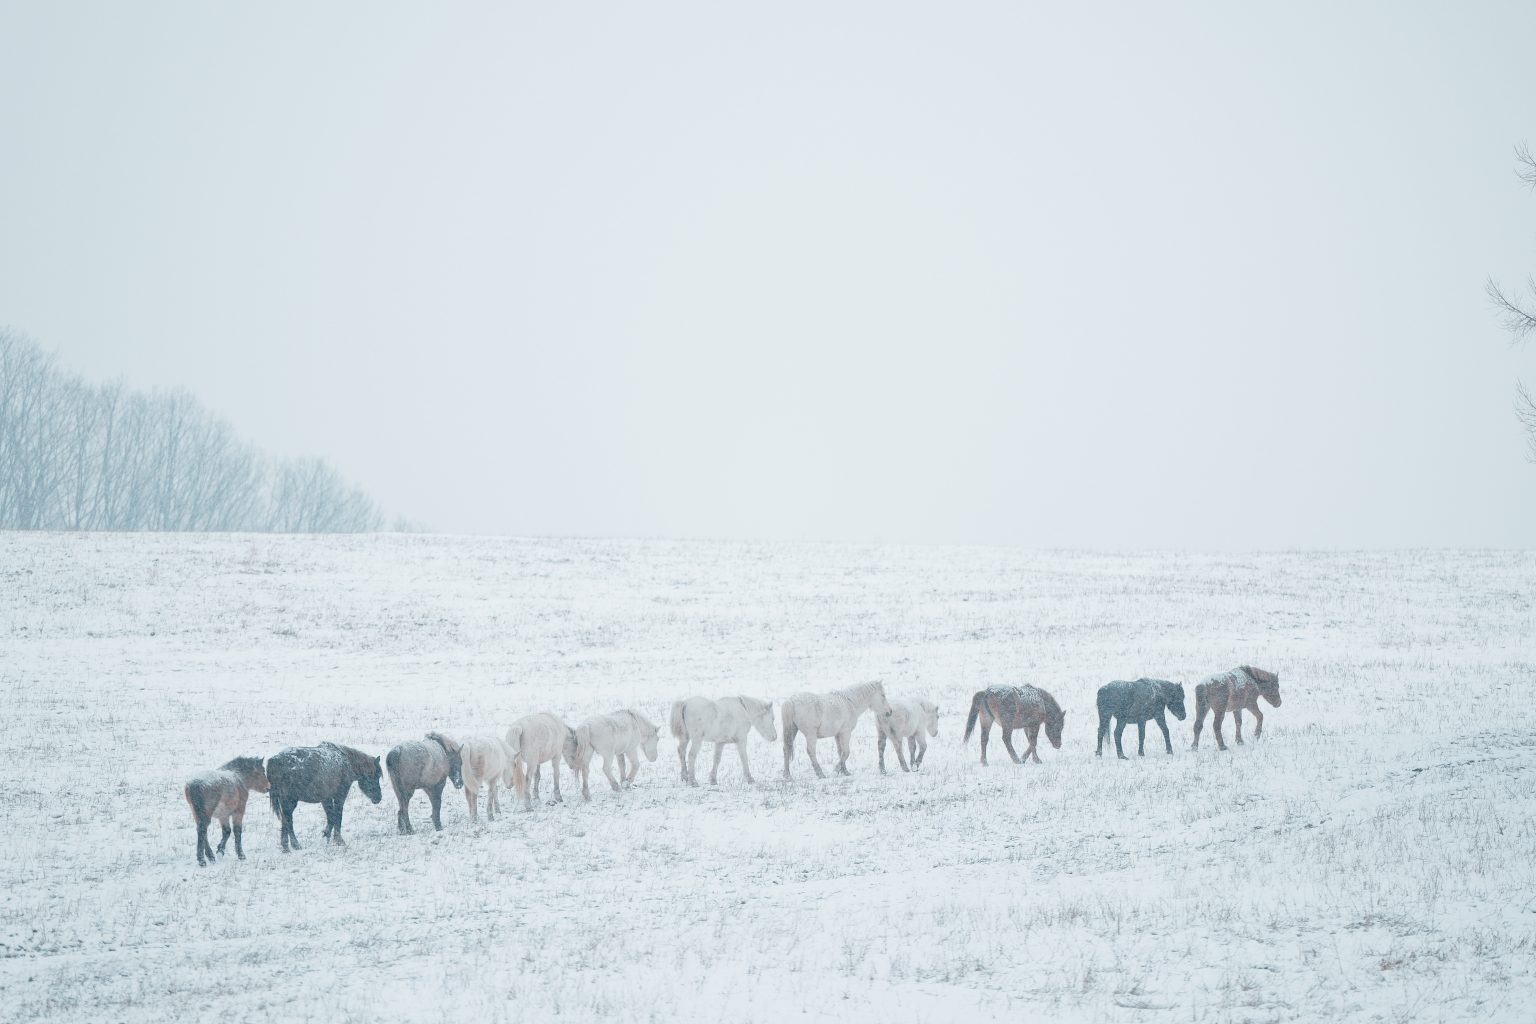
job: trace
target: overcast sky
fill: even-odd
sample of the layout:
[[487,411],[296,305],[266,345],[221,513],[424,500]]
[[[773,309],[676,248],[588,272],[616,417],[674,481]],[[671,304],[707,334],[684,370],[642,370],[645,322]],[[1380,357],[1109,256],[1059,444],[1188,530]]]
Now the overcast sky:
[[1536,483],[1511,406],[1517,376],[1536,386],[1536,348],[1511,349],[1481,290],[1488,274],[1517,285],[1536,265],[1536,198],[1514,178],[1512,145],[1536,138],[1536,3],[1231,4],[779,3],[765,4],[306,4],[6,3],[0,7],[0,318],[91,378],[188,388],[264,449],[328,457],[387,507],[443,531],[1219,548],[1245,547],[1536,544]]

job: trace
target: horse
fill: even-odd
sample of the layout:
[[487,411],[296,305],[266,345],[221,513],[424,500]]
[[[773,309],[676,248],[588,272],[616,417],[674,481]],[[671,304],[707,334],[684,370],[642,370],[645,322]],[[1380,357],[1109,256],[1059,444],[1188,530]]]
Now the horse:
[[795,735],[805,733],[805,746],[808,757],[819,778],[824,778],[825,774],[816,756],[816,742],[821,738],[835,736],[839,755],[838,773],[849,776],[846,764],[849,753],[849,739],[863,711],[872,709],[879,718],[889,718],[891,710],[881,682],[875,681],[834,691],[828,694],[801,693],[784,700],[781,707],[783,729],[784,777],[789,778]]
[[[563,802],[560,786],[560,759],[575,756],[574,737],[569,726],[552,714],[536,713],[517,720],[506,732],[506,742],[513,755],[512,767],[514,784],[525,810],[531,810],[533,801],[538,797],[541,764],[547,761],[552,765],[554,795],[551,804]],[[529,795],[529,777],[532,773],[532,796]]]
[[716,748],[709,782],[715,785],[724,747],[734,743],[740,757],[746,783],[754,784],[747,749],[747,741],[754,728],[765,741],[774,742],[778,737],[772,714],[772,702],[744,695],[715,700],[699,696],[672,703],[669,729],[676,740],[682,781],[697,787],[695,768],[698,754],[704,742],[713,742]]
[[[892,742],[898,762],[904,772],[917,770],[926,754],[928,736],[937,737],[938,707],[928,700],[898,700],[890,702],[891,712],[888,718],[876,718],[880,772],[886,774],[885,751],[888,739]],[[908,748],[907,755],[903,751],[904,741]]]
[[483,782],[487,787],[486,817],[488,821],[494,820],[500,810],[497,788],[498,782],[510,789],[514,753],[501,738],[493,734],[485,733],[467,736],[459,746],[462,782],[471,821],[478,823],[479,790]]
[[1264,717],[1258,704],[1261,696],[1274,707],[1281,707],[1278,674],[1251,666],[1242,666],[1211,677],[1195,686],[1197,716],[1194,725],[1194,740],[1191,749],[1197,749],[1207,710],[1214,711],[1213,726],[1219,750],[1227,750],[1221,734],[1222,719],[1229,710],[1233,716],[1236,742],[1242,745],[1241,714],[1244,708],[1252,713],[1256,721],[1254,735],[1256,740],[1261,736]]
[[623,786],[630,786],[638,773],[642,747],[648,760],[654,762],[658,756],[657,747],[658,727],[636,711],[625,708],[612,714],[592,717],[573,730],[565,746],[566,761],[580,781],[584,800],[590,800],[588,783],[592,756],[602,756],[604,774],[615,792],[621,789],[620,781],[614,778],[612,763],[617,761]]
[[280,839],[283,852],[299,848],[293,824],[293,812],[299,802],[321,803],[325,810],[328,824],[321,835],[336,845],[345,845],[341,832],[344,803],[353,783],[376,805],[382,800],[380,784],[382,772],[379,759],[354,748],[328,742],[312,747],[289,747],[268,759],[267,772],[271,785],[269,796],[272,809],[281,821]]
[[[1000,727],[1004,746],[1014,763],[1041,763],[1037,750],[1039,731],[1042,723],[1052,747],[1060,750],[1065,715],[1056,699],[1046,690],[1028,684],[1020,686],[994,686],[973,695],[963,739],[967,744],[975,726],[980,723],[981,765],[987,765],[987,750],[991,726],[995,721]],[[1022,758],[1015,750],[1012,743],[1013,730],[1025,729],[1029,744]]]
[[432,822],[436,830],[442,830],[440,815],[442,794],[446,783],[451,781],[456,788],[463,788],[461,761],[459,744],[438,732],[429,732],[425,741],[407,741],[392,748],[385,756],[385,762],[398,803],[397,828],[401,834],[415,833],[408,814],[410,800],[417,789],[425,790],[430,800]]
[[218,817],[222,828],[222,837],[216,853],[223,856],[233,830],[236,856],[241,860],[245,860],[242,843],[243,821],[250,790],[262,793],[270,791],[270,784],[262,759],[258,757],[236,757],[217,769],[203,773],[189,780],[184,787],[184,795],[193,813],[197,834],[197,861],[200,867],[214,861],[215,853],[207,837],[207,830],[212,818]]
[[1114,740],[1119,759],[1127,759],[1123,752],[1121,738],[1127,723],[1135,722],[1138,729],[1138,756],[1143,756],[1147,720],[1155,720],[1163,733],[1168,754],[1173,752],[1164,710],[1170,711],[1182,722],[1186,716],[1183,685],[1167,681],[1143,678],[1132,682],[1114,681],[1100,688],[1097,694],[1099,721],[1097,756],[1101,754],[1112,716],[1116,721]]

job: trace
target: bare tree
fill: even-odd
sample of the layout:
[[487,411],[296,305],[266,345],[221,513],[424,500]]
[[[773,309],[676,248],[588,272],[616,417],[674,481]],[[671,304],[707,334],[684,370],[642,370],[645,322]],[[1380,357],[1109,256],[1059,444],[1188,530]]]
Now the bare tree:
[[[1528,341],[1536,332],[1536,276],[1527,277],[1524,294],[1511,294],[1490,278],[1486,286],[1487,292],[1500,316],[1501,324],[1510,335],[1513,344],[1520,344]],[[1526,432],[1528,460],[1536,463],[1536,399],[1522,382],[1517,382],[1515,408],[1516,414]],[[1517,176],[1531,189],[1536,192],[1536,159],[1528,145],[1522,144],[1515,149]]]
[[17,334],[0,330],[0,528],[22,529],[355,532],[381,529],[384,519],[374,502],[320,458],[272,460],[238,437],[228,423],[207,410],[187,391],[140,393],[126,391],[120,381],[97,387],[57,367],[52,356]]

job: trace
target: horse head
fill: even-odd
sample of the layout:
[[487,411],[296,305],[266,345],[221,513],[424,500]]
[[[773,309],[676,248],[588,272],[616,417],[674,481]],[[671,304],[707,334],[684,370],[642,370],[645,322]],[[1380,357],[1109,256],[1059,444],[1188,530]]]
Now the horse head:
[[[1044,723],[1046,735],[1053,748],[1059,750],[1061,746],[1065,715],[1064,710],[1055,715],[1046,717]],[[1181,709],[1179,717],[1183,717]]]
[[938,737],[938,724],[939,708],[934,704],[927,701],[921,701],[920,705],[923,711],[923,724],[930,737]]
[[270,793],[271,784],[261,757],[238,757],[224,765],[223,769],[232,771],[239,775],[242,783],[250,790],[260,793]]
[[460,744],[448,737],[438,732],[428,732],[427,738],[439,744],[443,749],[448,761],[448,777],[456,789],[463,789],[462,768],[462,757]]
[[380,759],[376,757],[366,759],[363,771],[358,773],[358,785],[362,792],[375,804],[380,804],[382,797],[381,785],[382,769]]
[[1167,707],[1174,715],[1176,719],[1182,721],[1186,719],[1185,696],[1183,685],[1166,681],[1159,681],[1159,689]]
[[1279,690],[1279,679],[1277,674],[1261,669],[1245,667],[1244,671],[1251,677],[1259,689],[1260,695],[1274,707],[1281,707],[1281,698]]
[[593,751],[590,726],[583,724],[565,733],[562,742],[562,754],[566,762],[572,769],[579,770],[585,769],[590,763]]
[[656,762],[658,755],[658,741],[659,731],[653,728],[643,734],[641,742],[641,749],[650,762]]
[[872,685],[869,705],[881,718],[890,719],[893,712],[883,687],[883,681],[874,681]]
[[743,704],[749,711],[752,725],[762,738],[770,742],[775,742],[779,738],[773,715],[773,705],[771,701],[766,702],[743,697]]

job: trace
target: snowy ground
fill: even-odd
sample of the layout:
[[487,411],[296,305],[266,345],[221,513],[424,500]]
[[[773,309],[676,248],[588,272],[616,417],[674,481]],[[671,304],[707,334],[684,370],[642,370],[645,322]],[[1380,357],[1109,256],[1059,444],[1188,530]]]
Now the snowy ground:
[[[491,1021],[568,1017],[666,1021],[1024,1019],[1129,1021],[1530,1020],[1536,988],[1536,554],[1502,552],[1215,556],[1036,553],[1014,550],[506,540],[406,536],[330,538],[0,535],[0,1019],[19,1020],[257,1019]],[[632,791],[616,797],[594,776],[594,798],[470,828],[461,794],[449,790],[443,833],[396,836],[393,800],[349,799],[346,850],[323,847],[319,808],[300,807],[301,852],[284,857],[264,800],[247,819],[247,860],[198,869],[181,781],[232,756],[333,739],[377,752],[432,729],[496,728],[540,708],[572,719],[633,704],[663,723],[669,701],[691,693],[781,695],[869,680],[941,703],[941,734],[920,774],[878,776],[869,721],[855,734],[852,779],[780,778],[778,747],[755,746],[753,788],[728,754],[719,787],[682,787],[670,738]],[[1093,690],[1108,679],[1155,675],[1187,682],[1246,661],[1279,671],[1284,699],[1258,745],[1189,752],[1190,722],[1176,725],[1176,752],[1123,762],[1093,757]],[[1053,690],[1068,711],[1064,748],[1025,768],[960,745],[964,707],[975,688],[1022,680]]]

